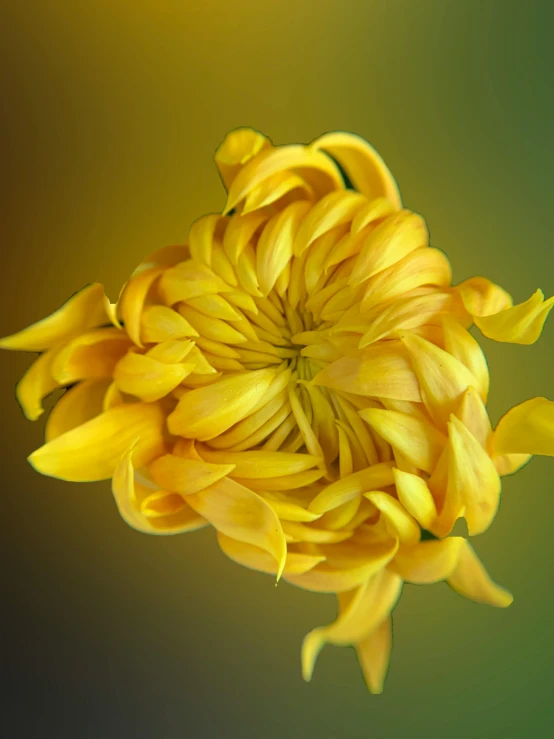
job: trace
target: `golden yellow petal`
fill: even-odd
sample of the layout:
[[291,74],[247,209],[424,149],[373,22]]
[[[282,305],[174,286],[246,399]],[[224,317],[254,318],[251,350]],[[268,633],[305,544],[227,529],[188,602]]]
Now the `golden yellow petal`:
[[381,344],[372,345],[353,356],[346,356],[334,362],[317,374],[313,381],[314,384],[361,395],[419,402],[421,398],[417,377],[398,342],[387,342],[388,346]]
[[185,496],[189,505],[212,524],[219,532],[233,539],[259,548],[271,555],[277,563],[277,579],[279,579],[283,571],[287,554],[286,542],[280,521],[270,505],[261,497],[251,490],[228,478],[223,478],[213,485],[194,495]]
[[39,352],[53,347],[61,342],[69,340],[75,335],[100,325],[109,323],[109,317],[106,311],[105,295],[103,286],[98,283],[93,283],[75,294],[60,308],[49,316],[13,335],[0,339],[0,348],[5,349]]
[[252,128],[242,127],[229,132],[215,153],[215,161],[222,179],[227,190],[228,190],[239,171],[249,160],[265,149],[272,147],[271,140]]
[[476,385],[476,380],[467,367],[448,353],[425,339],[405,331],[402,335],[402,340],[408,351],[412,365],[419,382],[423,401],[433,419],[443,428],[458,402],[462,393],[466,391],[468,387]]
[[340,225],[349,223],[367,201],[365,197],[354,191],[339,191],[330,193],[316,203],[302,221],[294,243],[294,252],[295,256],[301,256],[310,245],[326,232]]
[[225,283],[222,279],[206,266],[202,264],[196,264],[190,259],[164,271],[157,285],[157,289],[162,299],[167,306],[172,306],[193,297],[209,294],[232,292],[234,288]]
[[52,375],[52,366],[60,348],[52,348],[41,354],[26,372],[16,386],[16,397],[26,418],[32,421],[36,420],[45,412],[41,402],[52,392],[61,385]]
[[394,480],[391,463],[380,463],[352,474],[331,484],[313,499],[309,506],[311,512],[321,514],[334,509],[361,494],[374,490],[378,490],[389,485],[393,484]]
[[431,423],[404,413],[375,408],[369,408],[359,411],[360,416],[383,438],[395,448],[399,450],[410,462],[420,469],[429,472],[433,470],[446,443],[446,439]]
[[99,415],[104,409],[104,399],[111,382],[109,378],[101,378],[99,379],[90,379],[79,383],[65,392],[55,405],[48,417],[45,429],[45,438],[48,442],[75,428]]
[[355,645],[358,658],[367,687],[372,694],[381,694],[389,665],[392,646],[392,618],[388,617],[370,634]]
[[554,456],[554,402],[542,397],[538,397],[527,400],[508,411],[500,420],[494,431],[492,444],[494,457],[510,454],[535,454],[549,456]]
[[175,363],[171,364],[159,361],[151,356],[141,355],[134,352],[128,352],[117,364],[114,369],[113,376],[120,390],[148,402],[153,402],[164,397],[180,384],[184,378],[194,370],[194,364],[190,363],[180,364]]
[[308,454],[289,454],[284,452],[259,450],[238,452],[232,452],[225,450],[212,450],[206,445],[198,445],[197,450],[201,457],[207,462],[215,464],[229,464],[234,466],[232,477],[262,479],[268,477],[274,477],[290,475],[308,470],[316,466],[322,461],[322,457],[314,457]]
[[196,493],[212,485],[235,469],[233,464],[213,464],[170,454],[166,454],[155,459],[149,466],[149,474],[156,485],[167,491],[188,495]]
[[454,288],[460,295],[466,309],[471,316],[487,316],[499,312],[512,305],[512,299],[510,295],[500,287],[487,279],[482,277],[473,277],[461,283]]
[[[253,545],[238,541],[218,531],[217,537],[221,550],[231,559],[239,564],[252,569],[270,574],[277,574],[278,566],[272,556],[262,549]],[[288,552],[284,569],[284,575],[302,575],[326,559],[323,555],[314,555],[298,552]]]
[[461,363],[466,366],[475,379],[474,384],[484,402],[486,402],[489,388],[489,375],[486,357],[478,343],[464,326],[451,317],[445,317],[443,321],[444,339],[444,349]]
[[541,290],[537,290],[527,301],[511,307],[506,308],[500,312],[484,316],[474,316],[474,321],[484,335],[489,338],[501,342],[514,343],[526,345],[533,344],[538,340],[549,313],[554,306],[554,296],[544,301],[544,295]]
[[140,333],[142,312],[149,292],[155,283],[165,271],[164,266],[157,266],[144,271],[127,282],[119,301],[119,310],[128,335],[136,345],[142,346]]
[[425,480],[417,475],[399,469],[393,468],[394,480],[399,500],[407,511],[417,520],[424,529],[428,529],[432,524],[437,514],[436,506],[434,500]]
[[124,355],[132,345],[130,340],[125,332],[114,327],[99,329],[84,333],[74,338],[59,350],[52,363],[51,370],[52,376],[61,384],[69,384],[82,379],[97,377],[111,377],[117,363]]
[[141,315],[140,335],[144,343],[163,342],[170,340],[181,339],[184,337],[198,336],[198,333],[180,313],[166,306],[158,305],[146,306]]
[[491,580],[486,571],[469,542],[464,540],[459,552],[457,566],[448,578],[448,584],[459,594],[474,601],[498,607],[507,607],[512,603],[513,597],[509,592]]
[[185,395],[168,418],[168,427],[171,433],[188,438],[196,438],[203,441],[216,437],[244,418],[264,395],[275,375],[274,370],[264,369],[221,379],[207,386],[195,388]]
[[360,137],[352,134],[340,132],[334,132],[323,135],[311,143],[310,148],[321,149],[329,153],[343,167],[355,188],[370,199],[385,197],[396,207],[401,208],[401,199],[398,187],[391,173],[381,157],[373,147]]
[[448,486],[458,491],[465,506],[465,515],[468,525],[469,535],[475,535],[481,533],[487,529],[496,514],[500,500],[500,493],[501,485],[499,476],[490,457],[478,441],[459,419],[452,415],[449,427],[449,447]]
[[187,304],[183,303],[179,307],[179,312],[196,331],[202,336],[208,339],[226,344],[239,344],[247,340],[245,336],[234,328],[228,322],[215,318],[211,318],[196,310]]
[[29,456],[29,461],[36,470],[43,474],[74,482],[96,481],[110,478],[124,453],[128,450],[134,440],[138,439],[134,452],[134,458],[137,468],[145,465],[165,451],[164,436],[165,416],[158,404],[134,403],[115,407],[50,441]]
[[431,540],[423,541],[411,546],[401,546],[389,566],[406,581],[417,584],[432,584],[449,578],[458,564],[461,549],[465,541],[462,537],[450,537],[442,540]]
[[420,539],[421,531],[417,522],[397,499],[386,493],[382,492],[365,493],[365,496],[381,513],[385,518],[387,522],[387,526],[392,536],[396,536],[402,544],[410,545],[417,543]]
[[189,232],[188,241],[189,250],[194,261],[198,264],[203,263],[210,267],[214,266],[212,262],[214,241],[217,233],[219,237],[223,232],[228,219],[217,214],[208,214],[197,219],[192,225]]

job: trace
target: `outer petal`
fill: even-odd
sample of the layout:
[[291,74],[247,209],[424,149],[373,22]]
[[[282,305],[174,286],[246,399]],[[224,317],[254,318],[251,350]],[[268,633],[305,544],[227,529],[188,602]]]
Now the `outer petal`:
[[207,522],[187,505],[183,501],[183,505],[173,514],[153,518],[145,516],[142,512],[139,497],[144,499],[148,496],[152,497],[152,490],[143,486],[135,484],[133,463],[132,462],[133,445],[123,455],[113,474],[112,491],[121,516],[129,525],[139,531],[150,534],[177,534],[195,530],[206,526]]
[[356,651],[368,689],[374,694],[381,694],[389,664],[392,647],[392,618],[389,616],[370,634],[356,644]]
[[142,313],[148,293],[153,285],[166,270],[163,266],[157,266],[146,270],[134,277],[128,282],[123,290],[119,303],[119,308],[125,327],[126,332],[136,345],[142,346],[140,333]]
[[300,473],[316,466],[322,461],[322,457],[314,457],[308,454],[292,453],[259,450],[239,452],[221,451],[210,450],[207,446],[198,445],[197,451],[204,460],[215,464],[229,464],[233,466],[233,477],[262,479],[268,477],[276,477]]
[[465,541],[462,537],[451,537],[444,539],[423,541],[411,546],[401,546],[389,567],[401,576],[405,581],[417,584],[432,584],[449,578],[458,564],[461,549]]
[[425,480],[417,475],[397,469],[393,469],[395,484],[398,496],[400,501],[406,509],[421,525],[424,529],[428,529],[432,524],[437,514],[436,506],[434,500]]
[[107,390],[111,383],[109,378],[96,378],[81,382],[68,390],[58,401],[50,413],[46,424],[45,433],[46,441],[50,441],[66,432],[71,430],[99,415],[103,410],[103,405]]
[[494,583],[490,578],[469,542],[465,540],[460,549],[457,566],[448,579],[448,584],[461,595],[477,602],[499,607],[508,607],[514,599],[508,591]]
[[391,463],[380,463],[354,473],[331,484],[315,497],[309,505],[309,510],[314,513],[323,514],[338,507],[364,493],[373,490],[378,490],[392,484],[394,480]]
[[526,401],[513,408],[501,418],[493,434],[493,457],[510,454],[536,454],[550,456],[554,456],[554,403],[545,398],[538,397]]
[[155,459],[149,466],[149,472],[154,482],[162,489],[181,494],[193,494],[212,485],[235,469],[233,464],[210,464],[205,462],[168,454]]
[[499,476],[491,459],[479,442],[460,420],[451,415],[451,421],[449,425],[450,445],[448,476],[448,484],[457,490],[465,505],[465,517],[467,521],[470,535],[479,534],[486,530],[494,518],[499,505],[501,484]]
[[360,137],[348,133],[334,132],[323,135],[310,144],[310,148],[324,150],[340,163],[357,190],[372,199],[382,196],[387,197],[396,207],[401,208],[401,199],[398,187],[391,173],[381,157],[373,147]]
[[50,348],[82,332],[110,321],[106,308],[107,303],[103,286],[98,283],[93,283],[80,291],[73,296],[59,309],[46,318],[11,336],[0,339],[0,348],[6,349],[32,351],[42,351]]
[[229,132],[218,148],[215,155],[215,161],[225,186],[228,191],[236,176],[243,166],[260,152],[272,147],[271,141],[259,132],[247,127],[242,127]]
[[512,297],[504,290],[484,277],[474,277],[461,283],[454,288],[461,296],[466,309],[471,316],[487,316],[499,312],[512,305]]
[[287,552],[285,539],[281,524],[276,514],[266,501],[254,492],[234,481],[225,478],[194,495],[185,496],[189,505],[212,524],[219,532],[231,538],[260,548],[272,556],[278,564],[277,579],[279,579],[284,569]]
[[514,343],[527,345],[535,343],[539,337],[549,313],[554,306],[554,296],[544,302],[544,295],[541,290],[537,290],[528,300],[520,304],[505,309],[495,314],[480,317],[475,316],[474,321],[484,335],[491,339],[501,342]]
[[[278,566],[273,557],[268,553],[258,547],[238,541],[218,532],[218,540],[221,550],[232,560],[248,568],[272,574],[277,574]],[[300,575],[306,573],[318,564],[324,561],[325,557],[321,555],[314,555],[296,552],[288,552],[283,575]]]
[[115,366],[113,376],[120,390],[148,402],[152,402],[161,399],[177,387],[189,373],[195,369],[195,364],[168,363],[160,361],[151,356],[142,355],[134,352],[127,352]]
[[398,599],[402,586],[402,581],[400,577],[386,570],[382,570],[367,580],[360,587],[348,603],[335,622],[325,627],[319,627],[308,634],[304,639],[302,647],[302,670],[304,679],[309,681],[312,675],[315,662],[320,651],[327,642],[340,646],[352,645],[365,638],[376,629],[389,614]]
[[468,368],[471,374],[475,379],[475,385],[483,401],[486,402],[489,388],[489,375],[487,361],[482,349],[466,328],[457,321],[450,317],[446,317],[443,322],[444,334],[444,343],[446,351]]
[[419,527],[414,518],[410,515],[399,501],[387,493],[379,492],[366,493],[365,496],[381,513],[386,518],[387,528],[392,536],[396,536],[402,544],[410,545],[418,542],[420,538],[421,532]]
[[111,478],[122,456],[129,448],[134,440],[138,439],[135,449],[134,456],[137,467],[145,465],[164,452],[164,436],[165,416],[159,405],[137,403],[117,406],[103,413],[78,427],[59,436],[41,447],[30,456],[29,460],[35,469],[43,474],[75,482],[93,481]]
[[42,401],[61,384],[52,376],[52,365],[58,353],[59,348],[53,348],[40,355],[33,363],[18,383],[16,389],[16,396],[26,418],[33,421],[38,419],[44,411]]

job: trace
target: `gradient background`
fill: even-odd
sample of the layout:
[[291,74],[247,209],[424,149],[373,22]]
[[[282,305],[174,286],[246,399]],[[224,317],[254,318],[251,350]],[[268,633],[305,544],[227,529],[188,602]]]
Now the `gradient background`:
[[[434,242],[451,256],[456,281],[481,272],[506,287],[519,302],[538,287],[553,294],[554,98],[552,94],[552,3],[527,0],[287,0],[273,1],[173,0],[30,0],[5,4],[2,21],[2,167],[4,179],[0,335],[10,333],[54,309],[84,284],[99,279],[113,299],[136,262],[160,245],[183,242],[192,219],[222,207],[225,196],[211,158],[228,129],[251,124],[278,143],[307,142],[329,129],[352,130],[372,141],[397,176],[407,206],[426,215]],[[537,458],[515,478],[505,478],[503,505],[492,528],[474,543],[493,576],[515,593],[515,604],[504,612],[459,599],[446,585],[406,587],[396,614],[392,668],[383,697],[367,694],[352,650],[329,647],[321,654],[312,684],[301,682],[298,650],[305,632],[334,618],[334,598],[301,591],[235,565],[219,553],[212,530],[174,538],[150,537],[134,532],[118,517],[108,484],[75,485],[37,476],[25,459],[42,441],[42,425],[24,421],[11,390],[29,362],[25,355],[1,356],[2,515],[5,675],[0,723],[5,737],[66,739],[218,737],[243,739],[376,737],[542,737],[550,734],[554,664],[553,460]],[[486,345],[492,374],[490,414],[495,422],[508,407],[537,394],[554,398],[554,326],[551,320],[537,346]]]

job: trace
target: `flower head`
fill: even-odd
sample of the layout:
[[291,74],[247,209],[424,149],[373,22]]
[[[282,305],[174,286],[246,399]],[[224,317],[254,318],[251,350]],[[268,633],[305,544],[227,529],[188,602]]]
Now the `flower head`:
[[171,535],[213,525],[222,551],[237,562],[312,591],[337,593],[338,620],[307,635],[302,648],[303,675],[309,680],[317,655],[326,643],[355,646],[369,690],[381,692],[391,644],[391,614],[405,582],[427,584],[445,580],[464,597],[496,606],[509,606],[512,595],[491,581],[466,537],[450,535],[456,521],[465,518],[470,536],[484,532],[494,519],[499,503],[502,476],[516,471],[534,454],[554,455],[554,402],[534,397],[509,411],[493,431],[486,408],[490,377],[483,352],[469,329],[473,323],[489,339],[529,345],[537,340],[554,298],[545,301],[541,290],[517,306],[503,289],[479,276],[452,287],[450,265],[444,253],[430,246],[425,220],[403,208],[396,184],[379,155],[362,139],[345,133],[328,133],[307,146],[273,146],[267,138],[248,128],[229,133],[215,155],[228,195],[225,211],[196,220],[185,245],[161,248],[140,264],[124,287],[117,304],[111,304],[98,283],[83,289],[51,316],[0,342],[0,347],[41,353],[18,385],[17,397],[29,420],[41,416],[43,398],[58,388],[67,388],[50,413],[46,426],[46,443],[29,457],[38,472],[70,481],[112,480],[114,497],[124,520],[141,532]]

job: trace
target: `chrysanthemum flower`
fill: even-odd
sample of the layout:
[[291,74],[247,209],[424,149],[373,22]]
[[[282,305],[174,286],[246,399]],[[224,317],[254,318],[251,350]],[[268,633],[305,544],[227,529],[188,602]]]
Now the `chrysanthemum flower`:
[[464,597],[503,608],[511,603],[512,595],[492,581],[466,538],[449,535],[457,519],[465,518],[470,537],[487,530],[499,506],[501,477],[516,471],[534,454],[554,455],[554,403],[541,397],[528,400],[509,411],[492,431],[486,408],[489,380],[487,362],[469,326],[498,341],[530,345],[537,340],[553,303],[539,291],[515,307],[509,294],[481,276],[452,287],[450,263],[442,252],[429,246],[425,220],[403,208],[395,181],[377,153],[358,136],[328,133],[308,146],[273,146],[267,138],[247,128],[229,133],[214,157],[229,196],[223,213],[205,216],[193,224],[186,245],[165,247],[151,255],[135,270],[114,306],[98,283],[85,288],[49,317],[1,341],[1,347],[41,353],[17,387],[17,397],[28,419],[40,417],[43,397],[65,386],[46,423],[46,443],[29,457],[40,473],[72,481],[111,480],[121,516],[135,529],[152,534],[178,534],[213,525],[222,551],[239,564],[269,573],[307,590],[338,594],[338,620],[307,635],[302,648],[302,674],[309,681],[318,652],[326,643],[355,646],[369,690],[381,692],[391,646],[391,615],[404,583],[429,584],[444,580]]

